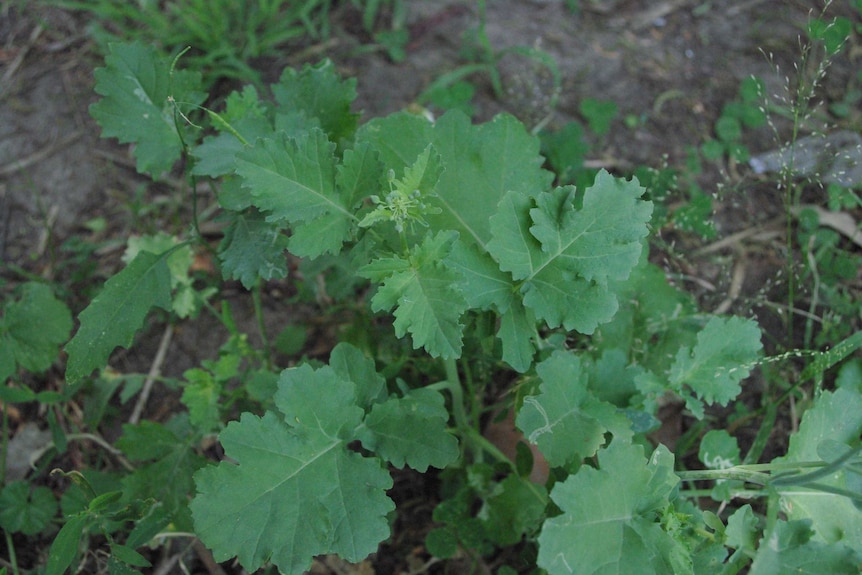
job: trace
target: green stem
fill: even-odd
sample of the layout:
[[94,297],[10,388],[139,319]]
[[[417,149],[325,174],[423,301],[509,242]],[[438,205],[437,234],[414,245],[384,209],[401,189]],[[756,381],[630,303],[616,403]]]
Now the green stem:
[[464,407],[464,400],[463,393],[455,359],[449,358],[444,360],[444,365],[446,376],[446,388],[450,393],[452,397],[452,408],[456,426],[462,436],[472,429]]
[[780,504],[780,499],[777,491],[773,488],[771,488],[768,493],[769,493],[767,506],[766,523],[763,533],[762,541],[767,542],[771,542],[774,534],[777,523]]
[[[740,489],[738,490],[731,490],[730,494],[730,498],[753,499],[763,497],[767,494],[764,490],[746,489]],[[680,492],[688,499],[696,499],[711,496],[713,491],[712,489],[687,489]]]
[[262,287],[262,282],[258,280],[252,292],[252,296],[255,314],[262,343],[264,354],[264,359],[267,370],[272,370],[271,351],[270,344],[264,322],[261,297]]
[[730,480],[738,480],[764,486],[768,484],[770,477],[768,474],[756,472],[735,467],[727,469],[703,470],[686,471],[676,472],[682,481],[707,480],[717,480],[721,479]]
[[20,575],[19,568],[17,562],[17,558],[11,534],[8,530],[4,530],[5,538],[9,556],[9,561],[14,575]]
[[0,486],[5,485],[6,479],[6,464],[9,432],[8,411],[8,407],[5,401],[2,404],[2,427],[3,435],[1,440],[0,438],[0,446],[3,448],[0,451]]
[[[747,464],[739,465],[725,469],[716,469],[681,471],[676,473],[682,481],[709,480],[739,480],[760,485],[774,485],[775,477],[769,472],[784,471],[797,471],[801,469],[818,469],[830,466],[840,466],[857,453],[855,449],[832,464],[821,461],[795,462],[785,462],[761,464]],[[794,483],[788,475],[787,479],[780,479],[779,484],[789,484]],[[811,480],[818,478],[823,474],[816,472],[811,476]],[[806,478],[810,475],[794,476],[794,478]]]

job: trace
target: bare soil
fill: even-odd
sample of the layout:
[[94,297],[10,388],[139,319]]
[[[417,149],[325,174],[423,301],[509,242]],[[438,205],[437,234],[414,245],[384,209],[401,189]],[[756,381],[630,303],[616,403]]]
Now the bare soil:
[[[619,105],[620,114],[608,136],[594,142],[589,161],[622,174],[636,166],[684,166],[689,149],[708,138],[724,104],[736,97],[741,80],[753,75],[765,80],[768,94],[785,94],[793,84],[806,24],[821,3],[813,0],[729,0],[721,3],[696,0],[580,0],[581,11],[573,13],[562,0],[488,0],[487,33],[496,50],[519,46],[541,49],[556,60],[564,81],[555,95],[546,70],[527,57],[510,54],[500,62],[505,94],[495,97],[487,78],[475,77],[477,121],[501,112],[513,113],[531,126],[546,118],[550,129],[582,117],[578,105],[586,98],[609,100]],[[99,138],[99,129],[86,110],[94,100],[92,69],[102,64],[87,33],[88,17],[30,2],[5,1],[0,9],[0,274],[0,290],[30,274],[70,285],[69,300],[77,312],[99,288],[91,278],[106,278],[116,271],[125,236],[174,227],[185,209],[181,184],[169,179],[155,185],[135,174],[127,147]],[[463,64],[464,35],[478,26],[476,4],[467,0],[408,0],[411,37],[404,62],[393,62],[384,53],[359,50],[368,41],[346,1],[334,13],[336,24],[331,41],[311,52],[334,59],[343,74],[358,78],[358,108],[366,119],[409,107],[433,80]],[[654,256],[710,309],[726,304],[726,311],[748,315],[757,311],[771,338],[780,339],[780,318],[752,307],[750,298],[774,289],[774,276],[782,265],[781,238],[695,253],[704,246],[702,240],[670,230],[658,231],[664,242]],[[784,212],[781,198],[774,184],[754,175],[746,165],[707,165],[697,181],[716,198],[715,215],[720,238],[748,230],[752,239],[772,230],[771,223]],[[430,517],[433,480],[407,475],[395,478],[399,509],[410,511],[399,518],[392,539],[373,560],[353,567],[329,558],[316,562],[313,573],[420,573],[426,560],[421,541]],[[178,329],[167,354],[163,372],[173,377],[215,354],[227,335],[205,316]],[[117,369],[147,372],[163,329],[156,325],[142,334],[140,346],[115,358]],[[860,46],[852,46],[831,68],[821,96],[837,98],[859,68]],[[280,304],[286,286],[275,286],[264,303],[269,333],[278,333],[298,311]],[[775,132],[766,128],[746,134],[746,143],[755,153],[776,147]],[[238,289],[232,301],[236,317],[254,334],[251,300]],[[296,64],[293,52],[266,63],[265,76],[273,81],[287,63]],[[147,415],[155,418],[173,405],[167,394],[150,404]],[[322,328],[306,345],[326,347],[333,337]],[[81,252],[67,251],[76,238],[99,249]],[[850,8],[841,1],[829,13],[851,16]],[[85,224],[99,216],[107,222],[106,229],[93,229]],[[778,135],[785,137],[791,127],[776,119]],[[671,435],[679,436],[683,423],[673,418]],[[638,119],[634,128],[624,125],[626,115]],[[197,572],[207,572],[206,563],[198,562]],[[428,572],[445,572],[436,564]],[[69,264],[73,252],[82,256]]]

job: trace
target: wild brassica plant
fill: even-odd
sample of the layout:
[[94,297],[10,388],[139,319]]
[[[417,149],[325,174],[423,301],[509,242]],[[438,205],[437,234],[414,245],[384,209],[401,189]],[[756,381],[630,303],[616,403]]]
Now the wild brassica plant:
[[[143,44],[114,44],[96,79],[101,100],[90,109],[106,135],[134,144],[138,171],[157,177],[184,157],[190,177],[214,180],[225,233],[216,251],[223,278],[239,280],[248,289],[289,274],[286,251],[307,261],[325,261],[360,286],[346,296],[390,321],[402,358],[378,345],[338,342],[325,364],[304,363],[273,374],[257,395],[261,409],[224,424],[219,404],[220,363],[189,373],[189,421],[178,427],[127,426],[124,448],[134,461],[182,461],[195,486],[188,508],[182,496],[142,514],[134,538],[114,548],[133,565],[130,549],[191,512],[191,529],[221,562],[235,556],[248,572],[272,562],[284,573],[302,574],[315,555],[333,553],[357,562],[389,537],[393,504],[389,468],[445,469],[452,487],[435,512],[427,549],[443,558],[460,549],[475,557],[517,544],[546,573],[735,573],[744,568],[757,575],[797,572],[858,573],[862,552],[862,388],[850,376],[834,391],[821,390],[783,457],[763,463],[741,456],[736,439],[722,429],[702,437],[700,455],[706,470],[685,471],[668,448],[648,441],[659,405],[677,396],[698,419],[736,399],[749,372],[763,361],[760,329],[752,319],[706,316],[647,259],[652,205],[638,181],[599,172],[590,186],[554,186],[537,139],[508,114],[476,126],[456,111],[435,120],[402,112],[362,123],[351,109],[355,82],[338,78],[331,63],[285,71],[267,99],[250,87],[230,95],[221,110],[202,110],[197,73],[177,69]],[[196,216],[187,239],[170,246],[147,242],[79,316],[80,327],[69,343],[66,382],[72,392],[106,364],[116,346],[128,346],[154,307],[177,313],[177,298],[192,297],[171,259],[186,245],[200,241]],[[482,435],[483,390],[510,381],[507,405],[526,440],[537,446],[552,471],[544,485],[529,481],[532,459],[525,449],[513,463]],[[85,520],[72,516],[55,544],[48,572],[59,573],[73,561],[69,542],[82,534]],[[858,333],[833,352],[816,354],[806,377],[817,378],[862,344]],[[207,465],[187,449],[211,430],[218,430],[225,460]],[[712,481],[714,498],[735,503],[717,513],[700,507],[698,480]],[[91,498],[89,516],[111,503]]]

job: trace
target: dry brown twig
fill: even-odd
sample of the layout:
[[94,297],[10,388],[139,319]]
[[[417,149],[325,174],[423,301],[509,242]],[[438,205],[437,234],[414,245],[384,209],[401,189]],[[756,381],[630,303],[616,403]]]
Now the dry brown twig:
[[139,423],[142,414],[152,390],[155,381],[160,375],[173,334],[173,326],[168,324],[165,328],[156,354],[135,406],[132,414],[129,419],[129,423],[134,425]]

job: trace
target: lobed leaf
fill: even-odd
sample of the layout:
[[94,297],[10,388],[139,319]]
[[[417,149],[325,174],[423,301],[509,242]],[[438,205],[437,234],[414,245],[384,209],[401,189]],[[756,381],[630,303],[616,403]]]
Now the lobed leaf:
[[[375,445],[395,460],[421,465],[445,465],[452,461],[440,455],[441,450],[454,457],[448,447],[414,454],[412,448],[431,439],[448,443],[452,441],[446,434],[441,398],[437,392],[423,392],[415,397],[378,403],[383,382],[373,369],[373,364],[354,348],[344,345],[333,350],[333,365],[315,369],[305,365],[283,371],[279,380],[274,402],[281,413],[269,412],[260,417],[245,413],[239,422],[231,422],[219,437],[229,460],[196,473],[197,494],[191,505],[197,533],[219,561],[235,556],[250,572],[271,561],[284,573],[301,574],[316,554],[335,553],[352,562],[371,554],[389,533],[387,515],[395,506],[385,493],[393,483],[378,459],[365,457],[347,447],[353,440],[374,437]],[[427,429],[403,426],[398,439],[391,437],[388,417],[401,418],[414,413]],[[369,416],[359,404],[371,402]],[[368,419],[367,431],[363,431],[363,419]]]
[[290,243],[291,251],[299,256],[314,257],[329,252],[337,252],[350,233],[351,225],[356,219],[352,212],[354,198],[352,190],[338,191],[336,185],[336,161],[334,155],[334,146],[320,129],[313,129],[294,138],[281,134],[271,139],[259,139],[254,147],[241,150],[237,156],[237,172],[243,179],[243,187],[249,190],[254,205],[266,213],[268,222],[285,222],[294,226],[294,236]]
[[95,91],[104,97],[90,107],[90,112],[102,128],[102,137],[115,137],[122,143],[136,143],[134,151],[138,171],[155,177],[170,169],[180,157],[183,148],[175,114],[176,103],[193,106],[202,103],[206,95],[200,92],[200,75],[195,72],[171,70],[170,62],[159,54],[154,47],[135,42],[129,44],[111,43],[105,60],[106,67],[95,70]]
[[[724,406],[741,392],[739,383],[753,368],[761,350],[760,331],[755,321],[737,317],[725,318],[713,317],[697,335],[697,342],[693,349],[686,347],[679,349],[669,374],[670,385],[679,392],[686,387],[706,404],[718,403]],[[699,418],[703,418],[703,405],[690,396],[687,400],[687,406]]]
[[396,467],[403,468],[405,464],[418,471],[425,472],[429,466],[443,468],[459,457],[458,443],[454,436],[445,430],[448,416],[443,396],[434,390],[416,389],[399,398],[393,398],[375,405],[365,419],[365,427],[358,436],[365,448],[375,452]]
[[855,575],[859,573],[859,563],[862,558],[852,549],[844,545],[829,545],[811,538],[813,534],[807,521],[797,520],[793,521],[777,521],[774,533],[769,541],[762,541],[749,571],[750,575],[784,575],[790,573],[802,575]]
[[51,490],[44,486],[31,486],[27,481],[13,481],[0,488],[0,527],[10,533],[22,533],[28,535],[35,535],[48,527],[58,510],[57,500]]
[[542,381],[539,394],[526,397],[516,419],[516,424],[531,443],[536,444],[552,466],[562,466],[580,459],[593,456],[605,442],[605,434],[611,431],[617,440],[631,438],[628,419],[611,404],[599,400],[589,391],[586,371],[582,369],[581,362],[576,355],[558,351],[536,366],[536,373]]
[[222,272],[225,278],[238,279],[246,289],[250,289],[261,279],[265,281],[286,277],[288,272],[285,252],[288,246],[288,239],[278,223],[268,223],[260,212],[251,211],[244,213],[232,213],[233,220],[226,230],[219,249],[219,258],[222,263]]
[[539,536],[538,565],[552,575],[577,573],[586,575],[601,574],[636,573],[645,575],[657,573],[692,573],[687,551],[662,528],[656,517],[669,505],[679,479],[673,474],[673,456],[661,445],[647,462],[642,447],[614,440],[609,447],[598,452],[599,469],[584,467],[564,481],[555,485],[550,498],[562,509],[562,514],[546,521]]
[[339,143],[343,140],[349,140],[355,132],[359,115],[350,111],[351,104],[356,97],[356,79],[340,79],[333,62],[326,60],[315,66],[306,65],[300,72],[287,67],[283,72],[278,83],[271,86],[272,92],[279,107],[284,110],[289,110],[319,121],[321,127],[331,141]]
[[544,320],[552,327],[562,326],[591,334],[599,324],[609,321],[617,310],[617,298],[609,288],[608,279],[626,279],[639,260],[652,208],[652,203],[638,200],[644,191],[636,182],[616,179],[600,171],[593,186],[585,190],[581,199],[573,187],[558,188],[533,199],[511,192],[504,197],[490,223],[493,238],[488,244],[488,251],[513,278],[520,283],[524,304],[535,312],[537,318]]
[[401,338],[409,331],[412,337],[414,348],[424,347],[432,357],[457,358],[461,353],[463,327],[459,320],[466,309],[466,303],[453,286],[459,279],[457,275],[442,264],[456,238],[455,233],[441,233],[436,236],[429,234],[422,243],[414,249],[409,261],[398,258],[387,258],[373,262],[360,270],[360,275],[383,282],[378,291],[372,299],[372,310],[377,311],[394,309],[396,335]]
[[57,357],[60,344],[66,341],[72,328],[72,316],[67,306],[55,298],[50,288],[43,284],[30,282],[22,285],[20,298],[6,303],[0,321],[0,381],[4,381],[13,374],[17,366],[32,372],[41,372],[48,368]]
[[490,539],[500,545],[513,545],[519,542],[524,535],[536,532],[544,518],[548,499],[546,488],[513,474],[505,478],[485,501],[485,505],[478,515],[485,521],[486,531]]

